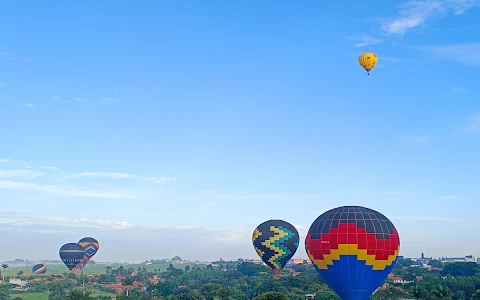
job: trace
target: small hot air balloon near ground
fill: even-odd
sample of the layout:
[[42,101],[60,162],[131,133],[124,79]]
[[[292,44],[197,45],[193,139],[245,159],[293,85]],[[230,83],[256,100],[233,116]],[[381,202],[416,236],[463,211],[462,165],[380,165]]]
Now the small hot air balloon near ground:
[[400,242],[398,233],[392,222],[382,214],[374,210],[358,206],[343,206],[328,211],[319,216],[310,227],[305,242],[306,251],[316,270],[323,279],[343,300],[366,300],[377,289],[394,267],[400,250]]
[[37,264],[32,267],[32,273],[35,275],[41,274],[45,274],[47,269],[47,267],[43,264]]
[[269,220],[259,225],[254,231],[252,237],[252,242],[257,253],[260,257],[272,270],[275,279],[279,279],[280,270],[286,265],[295,253],[299,244],[299,235],[297,229],[289,223],[282,220]]
[[76,243],[67,243],[60,248],[59,254],[61,259],[68,268],[70,270],[74,269],[82,260],[84,256],[84,250],[82,246],[80,244]]
[[377,63],[378,59],[375,53],[370,52],[366,52],[362,54],[361,54],[358,59],[359,64],[367,71],[367,75],[371,75],[368,73],[374,68]]

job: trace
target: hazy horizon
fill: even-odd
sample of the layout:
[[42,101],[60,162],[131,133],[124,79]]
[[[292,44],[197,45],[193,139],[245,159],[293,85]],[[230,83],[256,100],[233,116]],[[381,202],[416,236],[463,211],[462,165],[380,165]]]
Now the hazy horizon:
[[[296,225],[302,237],[295,258],[306,258],[303,240],[310,225],[321,213],[340,205],[361,205],[380,211],[396,225],[401,241],[401,256],[447,256],[480,255],[480,239],[476,237],[480,222],[476,214],[480,207],[479,175],[480,113],[478,79],[480,42],[476,36],[480,1],[443,0],[403,2],[376,1],[375,6],[350,3],[308,1],[300,3],[247,0],[235,3],[214,0],[205,2],[187,1],[168,3],[154,0],[135,3],[125,1],[28,3],[0,2],[0,23],[3,30],[0,45],[0,210],[1,262],[18,258],[57,259],[60,246],[89,235],[101,242],[96,261],[137,261],[178,255],[189,260],[256,258],[250,236],[257,225],[269,219],[282,219]],[[380,60],[369,76],[358,64],[358,56],[365,51],[374,51]]]

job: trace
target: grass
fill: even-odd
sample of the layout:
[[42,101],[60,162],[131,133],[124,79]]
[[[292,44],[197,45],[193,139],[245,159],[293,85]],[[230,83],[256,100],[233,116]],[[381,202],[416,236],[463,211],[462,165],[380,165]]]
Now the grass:
[[[166,271],[169,265],[167,262],[163,264],[153,264],[149,265],[139,264],[123,264],[109,265],[97,264],[89,265],[85,266],[82,270],[84,274],[89,275],[96,275],[105,273],[105,268],[109,266],[116,269],[122,265],[126,271],[130,267],[137,271],[138,267],[145,268],[150,271],[154,271],[156,269],[160,271]],[[18,272],[23,271],[23,276],[28,276],[32,275],[31,266],[26,266],[24,267],[11,267],[6,269],[6,276],[15,277]],[[62,264],[54,264],[52,265],[47,265],[47,270],[46,275],[57,275],[63,274],[69,272],[68,268]],[[189,264],[175,264],[174,266],[177,268],[183,268],[188,265],[191,267],[196,264],[193,263]],[[35,275],[40,277],[45,275]]]
[[[33,293],[24,293],[20,292],[22,293],[15,293],[11,294],[11,298],[13,299],[18,297],[19,298],[23,300],[48,300],[49,292]],[[108,296],[115,296],[115,294],[106,292],[98,289],[95,289],[93,293],[92,294],[94,297],[103,295]]]
[[48,300],[49,293],[48,292],[44,292],[42,293],[14,293],[10,295],[10,299],[19,298],[23,300]]

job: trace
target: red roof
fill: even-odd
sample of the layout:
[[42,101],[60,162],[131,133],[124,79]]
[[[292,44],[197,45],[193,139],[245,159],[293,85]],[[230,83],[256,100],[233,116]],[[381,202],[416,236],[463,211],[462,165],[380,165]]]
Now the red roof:
[[139,281],[134,281],[133,284],[133,286],[143,286],[143,283]]

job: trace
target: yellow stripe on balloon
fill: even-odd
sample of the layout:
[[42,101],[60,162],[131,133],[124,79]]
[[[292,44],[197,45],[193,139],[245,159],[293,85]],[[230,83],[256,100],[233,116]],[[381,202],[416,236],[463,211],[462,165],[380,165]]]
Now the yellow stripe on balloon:
[[258,237],[262,235],[262,234],[258,229],[257,227],[254,231],[253,235],[252,236],[252,242],[254,242]]
[[368,254],[366,249],[358,249],[358,244],[340,244],[337,249],[331,249],[329,254],[324,254],[322,259],[315,259],[308,249],[307,254],[314,264],[320,269],[324,270],[328,269],[328,265],[333,265],[334,261],[340,260],[340,255],[348,255],[357,256],[358,260],[365,261],[366,265],[373,267],[373,270],[384,270],[387,266],[391,266],[394,261],[398,255],[400,250],[400,246],[395,250],[394,254],[390,255],[387,260],[376,260],[374,255]]

